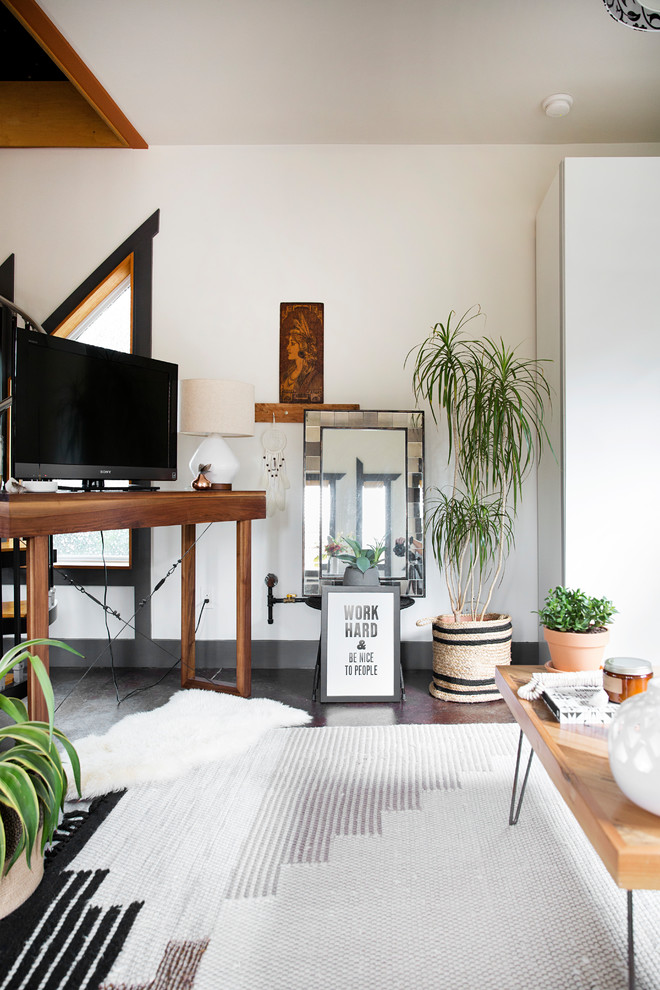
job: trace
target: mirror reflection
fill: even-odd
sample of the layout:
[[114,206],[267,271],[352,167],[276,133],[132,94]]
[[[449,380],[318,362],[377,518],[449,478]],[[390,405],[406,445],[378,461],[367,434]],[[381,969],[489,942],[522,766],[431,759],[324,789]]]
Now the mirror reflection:
[[348,536],[364,547],[383,545],[383,552],[378,563],[380,582],[399,583],[402,595],[417,597],[424,595],[425,578],[423,536],[423,413],[406,411],[311,411],[305,412],[304,458],[303,595],[320,595],[322,584],[341,583],[346,564],[338,555],[350,551],[341,541]]

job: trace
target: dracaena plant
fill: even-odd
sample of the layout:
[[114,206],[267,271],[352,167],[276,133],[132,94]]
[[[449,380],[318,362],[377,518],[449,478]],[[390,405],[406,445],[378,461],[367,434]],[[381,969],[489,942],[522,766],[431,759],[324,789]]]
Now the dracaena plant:
[[[55,740],[59,741],[68,755],[77,789],[80,795],[80,767],[76,750],[64,734],[54,727],[54,697],[51,682],[41,659],[29,651],[39,645],[59,646],[73,653],[78,653],[62,642],[48,639],[34,639],[11,648],[0,659],[0,679],[24,659],[30,663],[44,696],[48,717],[48,722],[30,720],[25,704],[19,700],[0,695],[0,709],[12,719],[13,724],[0,728],[0,744],[8,741],[14,744],[0,752],[0,878],[11,868],[24,850],[28,868],[41,832],[40,854],[51,839],[57,825],[68,786],[68,781]],[[3,817],[8,813],[17,816],[20,827],[20,836],[14,848],[8,851]]]
[[347,537],[341,537],[339,542],[344,545],[345,549],[352,551],[335,554],[336,558],[349,564],[355,566],[364,573],[371,567],[377,565],[384,551],[384,540],[380,540],[373,543],[364,548],[357,542],[351,538]]
[[484,619],[513,541],[515,518],[527,474],[549,441],[544,422],[545,409],[550,405],[550,389],[539,360],[522,358],[501,339],[467,337],[467,325],[484,314],[477,305],[458,318],[452,310],[445,323],[437,323],[419,347],[411,349],[405,360],[413,359],[413,389],[416,401],[426,400],[437,426],[443,414],[448,436],[448,460],[453,469],[450,487],[430,489],[425,527],[436,560],[445,576],[452,611],[456,622],[465,611],[475,620]]

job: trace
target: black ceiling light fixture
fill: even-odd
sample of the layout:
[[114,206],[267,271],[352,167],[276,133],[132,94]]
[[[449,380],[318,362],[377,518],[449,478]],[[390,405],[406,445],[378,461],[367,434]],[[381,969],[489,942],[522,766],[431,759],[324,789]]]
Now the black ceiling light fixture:
[[602,0],[611,17],[624,25],[636,30],[651,31],[660,31],[660,0]]

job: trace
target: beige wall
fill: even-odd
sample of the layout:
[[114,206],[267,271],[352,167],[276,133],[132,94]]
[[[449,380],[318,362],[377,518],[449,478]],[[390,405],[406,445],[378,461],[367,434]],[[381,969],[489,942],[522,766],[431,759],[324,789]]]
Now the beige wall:
[[[0,151],[0,259],[16,254],[16,302],[42,320],[103,258],[157,208],[161,211],[161,229],[154,243],[153,354],[179,364],[181,377],[237,377],[255,383],[257,402],[278,400],[278,322],[280,301],[322,301],[325,305],[325,400],[358,403],[364,408],[412,408],[410,372],[402,367],[407,351],[453,308],[461,312],[478,301],[488,316],[487,331],[533,355],[535,330],[535,215],[564,155],[658,155],[660,146],[627,146],[323,146],[156,148],[146,151]],[[302,606],[277,608],[274,626],[266,625],[264,577],[269,570],[279,575],[278,593],[300,592],[302,427],[286,426],[289,475],[292,481],[286,512],[254,524],[253,577],[253,627],[255,639],[311,639],[318,635],[320,614]],[[536,499],[533,479],[520,515],[516,549],[493,604],[513,614],[516,640],[536,640]],[[199,584],[215,588],[216,599],[233,596],[233,535],[218,528],[203,538],[199,551]],[[104,636],[102,617],[62,588],[56,634]],[[429,558],[428,597],[402,614],[402,638],[428,640],[428,629],[416,629],[414,620],[446,609],[443,581]],[[178,588],[171,580],[153,604],[155,636],[177,636]],[[234,487],[259,487],[262,425],[254,439],[231,441],[244,466]],[[154,541],[154,583],[179,555],[177,532],[157,531]],[[444,459],[432,424],[427,424],[427,479],[432,485],[445,483]],[[202,620],[200,637],[231,638],[234,624],[218,603]],[[180,437],[180,484],[186,484],[195,438]]]

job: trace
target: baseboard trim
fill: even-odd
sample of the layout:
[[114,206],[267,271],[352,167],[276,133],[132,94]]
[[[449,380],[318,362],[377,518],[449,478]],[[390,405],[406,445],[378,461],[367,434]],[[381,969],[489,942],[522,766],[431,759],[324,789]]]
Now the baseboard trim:
[[[179,640],[158,640],[154,641],[116,640],[112,647],[112,659],[105,640],[80,640],[67,640],[67,644],[80,652],[85,659],[78,659],[67,651],[54,648],[50,649],[50,665],[86,669],[91,663],[96,667],[109,667],[113,664],[122,668],[167,668],[175,665],[180,653]],[[318,640],[253,640],[252,645],[252,665],[254,669],[313,669],[317,659]],[[235,641],[220,641],[198,640],[196,644],[196,666],[200,669],[235,668]],[[401,642],[401,659],[404,670],[432,669],[432,644],[428,642]],[[539,664],[539,644],[535,642],[512,642],[512,664]]]

